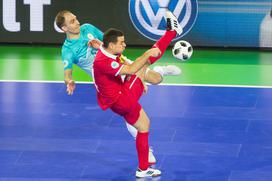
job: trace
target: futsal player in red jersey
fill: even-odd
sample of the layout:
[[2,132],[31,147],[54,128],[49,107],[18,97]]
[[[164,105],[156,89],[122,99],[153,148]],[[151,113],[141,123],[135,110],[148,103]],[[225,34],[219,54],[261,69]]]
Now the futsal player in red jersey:
[[146,78],[147,67],[157,61],[163,54],[171,42],[177,35],[182,33],[182,29],[174,15],[169,11],[166,12],[167,28],[166,33],[154,44],[152,48],[148,50],[139,57],[131,64],[122,64],[122,53],[126,47],[124,34],[120,30],[114,29],[110,29],[105,32],[103,38],[103,44],[98,51],[94,60],[93,67],[93,76],[95,85],[97,92],[98,105],[104,110],[108,108],[123,117],[125,121],[137,129],[136,146],[138,157],[139,165],[136,171],[136,177],[153,177],[161,175],[161,170],[150,168],[148,164],[148,155],[149,149],[148,138],[149,126],[150,122],[147,115],[138,101],[147,88],[144,83]]

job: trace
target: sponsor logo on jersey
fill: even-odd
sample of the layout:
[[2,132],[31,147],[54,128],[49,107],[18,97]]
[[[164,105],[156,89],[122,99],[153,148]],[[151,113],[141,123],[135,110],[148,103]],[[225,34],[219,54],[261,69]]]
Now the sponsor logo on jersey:
[[68,65],[69,64],[67,60],[64,60],[63,63],[65,69]]
[[87,35],[87,36],[89,40],[93,40],[94,38],[94,36],[90,33],[88,34]]

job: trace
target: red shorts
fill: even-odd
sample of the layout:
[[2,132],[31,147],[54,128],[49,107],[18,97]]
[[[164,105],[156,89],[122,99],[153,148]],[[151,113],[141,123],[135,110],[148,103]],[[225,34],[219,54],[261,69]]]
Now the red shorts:
[[125,82],[122,88],[121,94],[117,101],[110,107],[112,111],[124,117],[127,122],[132,125],[134,125],[138,119],[140,114],[141,106],[138,101],[143,93],[144,89],[143,83],[142,83],[141,79],[136,76],[137,75],[132,75],[129,80],[125,80]]

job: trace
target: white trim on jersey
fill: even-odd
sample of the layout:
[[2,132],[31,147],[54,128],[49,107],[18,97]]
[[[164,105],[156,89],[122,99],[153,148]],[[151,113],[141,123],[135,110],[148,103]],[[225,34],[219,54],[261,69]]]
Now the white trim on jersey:
[[109,53],[102,47],[104,46],[101,46],[100,49],[103,54],[108,57],[112,59],[116,60],[117,56]]
[[124,65],[121,65],[121,66],[115,75],[116,76],[118,76],[120,72]]
[[131,88],[134,84],[136,80],[138,77],[139,76],[135,76],[135,77],[130,86],[129,87],[130,90]]

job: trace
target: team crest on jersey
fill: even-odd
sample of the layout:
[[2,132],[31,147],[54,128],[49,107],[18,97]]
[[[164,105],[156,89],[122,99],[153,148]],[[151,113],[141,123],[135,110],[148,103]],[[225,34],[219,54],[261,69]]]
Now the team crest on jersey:
[[94,38],[94,36],[90,33],[88,34],[87,35],[87,36],[89,40],[93,40]]
[[64,68],[66,68],[68,65],[68,61],[66,60],[63,61]]
[[183,29],[183,33],[176,38],[175,40],[179,39],[185,35],[190,31],[194,24],[198,13],[198,9],[197,0],[129,0],[129,12],[130,18],[133,24],[138,31],[144,36],[152,40],[156,41],[165,33],[166,21],[165,17],[165,13],[167,9],[171,11],[177,18]]
[[111,67],[114,69],[118,68],[119,66],[118,62],[114,61],[112,62],[111,63]]

